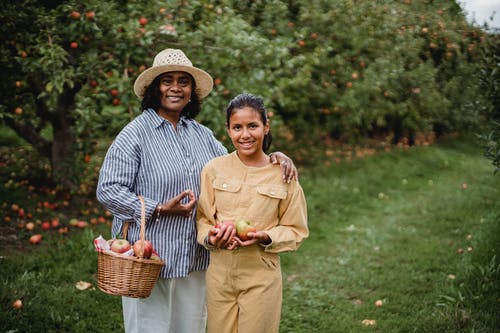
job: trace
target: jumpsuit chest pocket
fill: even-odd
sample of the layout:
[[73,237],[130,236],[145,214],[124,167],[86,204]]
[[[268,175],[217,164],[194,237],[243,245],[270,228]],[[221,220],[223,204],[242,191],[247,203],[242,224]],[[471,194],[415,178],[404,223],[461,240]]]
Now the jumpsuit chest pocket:
[[237,199],[242,185],[241,181],[236,180],[232,179],[222,178],[217,178],[212,181],[212,186],[215,192],[215,202],[218,210],[225,211],[233,211],[235,203],[237,203]]
[[256,189],[257,194],[253,201],[254,209],[255,212],[258,212],[258,218],[263,221],[271,221],[276,220],[279,215],[279,207],[281,200],[286,199],[287,195],[287,188],[279,185],[258,185]]
[[235,193],[239,191],[241,187],[241,182],[237,180],[231,179],[215,178],[212,184],[212,185],[214,189],[219,191],[226,192]]
[[278,185],[261,185],[257,186],[257,192],[261,195],[268,198],[278,199],[280,200],[285,199],[287,195],[287,191],[285,187]]

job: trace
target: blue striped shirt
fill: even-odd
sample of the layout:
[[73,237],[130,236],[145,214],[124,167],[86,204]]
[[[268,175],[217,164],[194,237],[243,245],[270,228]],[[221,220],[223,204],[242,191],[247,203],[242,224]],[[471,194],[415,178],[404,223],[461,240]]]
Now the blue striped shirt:
[[127,239],[132,243],[139,238],[139,233],[141,206],[138,195],[144,196],[146,207],[146,239],[151,241],[155,249],[166,263],[160,274],[164,278],[186,277],[191,271],[205,270],[208,266],[209,255],[207,250],[196,242],[196,213],[190,217],[176,216],[161,216],[157,222],[154,213],[157,204],[166,202],[186,189],[192,189],[198,199],[200,191],[200,173],[205,164],[215,157],[227,154],[227,150],[214,136],[211,130],[193,120],[181,118],[175,129],[169,121],[161,117],[152,109],[147,109],[122,129],[109,148],[101,168],[97,189],[97,198],[113,215],[112,235],[119,235],[124,221],[133,221],[129,227]]

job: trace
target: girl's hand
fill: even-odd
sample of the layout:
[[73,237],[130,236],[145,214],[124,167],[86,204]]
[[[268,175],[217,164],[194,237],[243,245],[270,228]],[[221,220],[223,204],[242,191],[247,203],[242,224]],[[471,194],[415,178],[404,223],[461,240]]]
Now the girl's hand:
[[270,154],[270,159],[272,164],[280,164],[281,169],[282,173],[282,177],[284,182],[290,183],[292,179],[298,180],[298,171],[293,162],[288,156],[280,152],[274,152]]
[[236,230],[233,223],[222,223],[218,228],[214,227],[208,230],[208,236],[207,240],[209,244],[218,248],[226,249],[231,250],[235,248],[237,244],[234,240],[236,232]]
[[255,232],[249,232],[247,235],[249,239],[244,241],[243,242],[240,238],[236,237],[235,238],[238,244],[238,246],[244,247],[249,246],[255,244],[260,244],[267,245],[271,243],[272,241],[268,234],[262,231],[259,231]]

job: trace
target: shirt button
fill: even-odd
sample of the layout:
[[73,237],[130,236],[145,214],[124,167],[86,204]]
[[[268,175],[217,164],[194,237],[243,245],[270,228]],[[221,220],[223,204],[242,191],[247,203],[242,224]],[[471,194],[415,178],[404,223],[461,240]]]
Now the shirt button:
[[227,188],[228,185],[225,183],[221,186],[224,188]]
[[275,192],[273,191],[270,192],[271,195],[275,195]]

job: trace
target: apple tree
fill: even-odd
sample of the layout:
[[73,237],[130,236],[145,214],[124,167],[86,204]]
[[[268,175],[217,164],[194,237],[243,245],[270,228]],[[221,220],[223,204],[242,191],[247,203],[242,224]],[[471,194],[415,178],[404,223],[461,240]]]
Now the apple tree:
[[361,138],[392,134],[395,142],[418,131],[452,132],[475,126],[482,117],[473,103],[478,99],[478,51],[484,42],[484,33],[467,24],[459,6],[451,1],[366,1],[340,0],[335,2],[312,0],[307,2],[275,0],[268,1],[204,0],[150,1],[142,3],[123,0],[78,2],[74,0],[64,1],[9,0],[2,2],[0,60],[4,76],[0,92],[0,121],[33,146],[38,154],[50,162],[52,182],[69,189],[76,189],[88,156],[103,139],[110,139],[139,112],[139,102],[132,92],[132,84],[138,74],[151,64],[154,54],[167,47],[181,48],[195,64],[206,70],[214,77],[215,89],[203,103],[203,111],[197,119],[211,128],[226,143],[223,109],[231,98],[244,91],[262,95],[268,108],[277,142],[314,142],[318,139],[330,138],[351,141]]
[[481,42],[481,32],[469,26],[456,3],[445,1],[424,2],[414,1],[379,1],[375,2],[343,0],[332,4],[322,1],[313,1],[298,5],[287,26],[293,28],[289,31],[279,31],[278,35],[290,35],[295,39],[287,63],[293,70],[283,74],[282,98],[277,99],[275,106],[295,134],[322,133],[326,136],[348,140],[369,136],[393,133],[395,143],[403,136],[410,136],[418,131],[451,132],[477,124],[480,115],[469,103],[478,95],[477,80],[478,47]]
[[[160,22],[164,24],[168,19],[160,1],[141,4],[127,1],[46,1],[24,0],[3,2],[0,14],[3,23],[0,32],[3,37],[0,49],[0,61],[4,77],[1,83],[0,96],[0,117],[2,123],[11,128],[22,138],[30,144],[41,157],[50,161],[52,182],[65,189],[77,189],[86,155],[92,150],[97,138],[106,133],[111,134],[132,117],[139,101],[131,95],[130,80],[149,64],[155,43],[169,43],[170,34]],[[161,28],[166,33],[157,33]]]
[[484,143],[486,149],[485,152],[486,157],[492,161],[496,174],[500,169],[500,35],[498,29],[489,35],[486,43],[482,49],[482,64],[480,74],[480,83],[483,90],[491,103],[485,103],[481,104],[482,113],[486,116],[489,122],[484,132],[480,137]]

